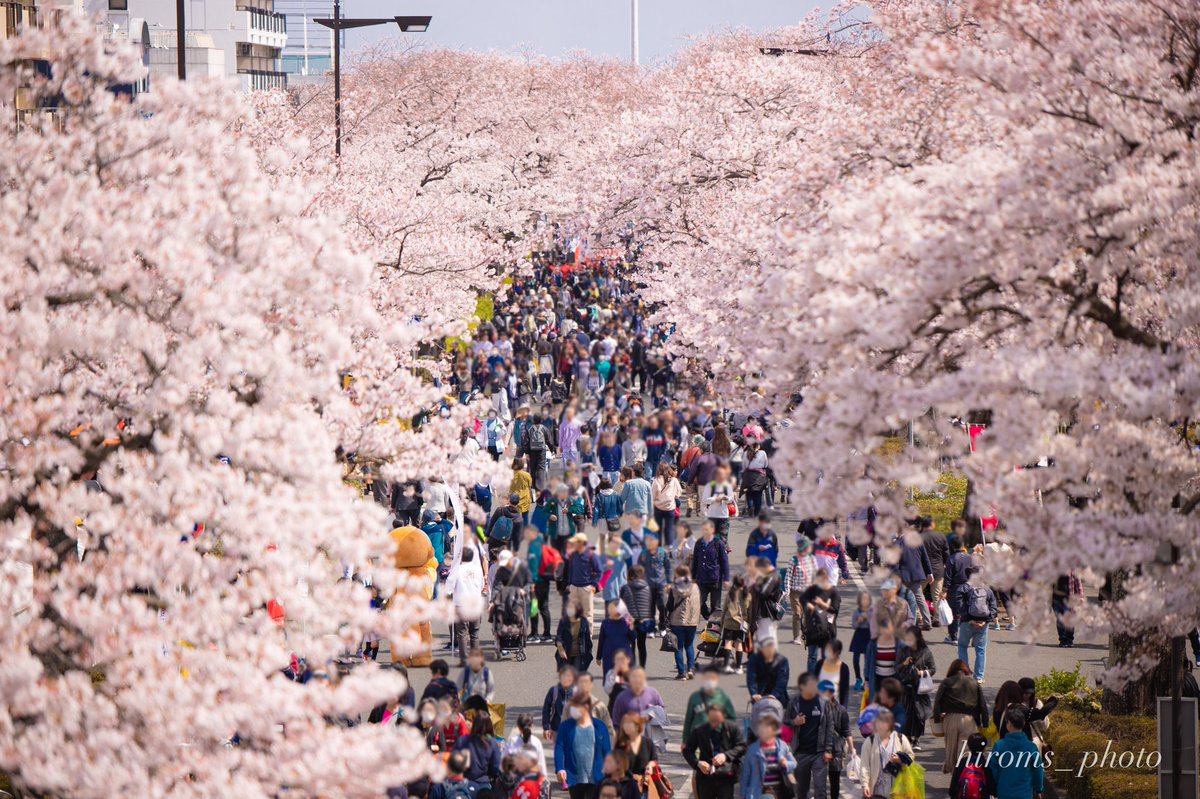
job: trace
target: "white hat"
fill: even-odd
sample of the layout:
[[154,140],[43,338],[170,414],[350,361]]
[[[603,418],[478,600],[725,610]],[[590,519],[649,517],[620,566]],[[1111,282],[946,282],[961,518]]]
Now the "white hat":
[[501,551],[498,553],[497,560],[498,564],[502,566],[508,564],[511,560],[513,556],[512,552],[506,549]]

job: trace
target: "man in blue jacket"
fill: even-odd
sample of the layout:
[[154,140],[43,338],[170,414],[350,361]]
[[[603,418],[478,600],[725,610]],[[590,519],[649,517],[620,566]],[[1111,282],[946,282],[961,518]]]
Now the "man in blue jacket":
[[996,799],[1031,799],[1040,798],[1044,789],[1044,769],[1038,748],[1025,733],[1026,713],[1024,706],[1009,706],[1004,716],[1005,735],[996,743],[988,759],[988,770]]
[[593,617],[593,598],[599,587],[599,582],[603,572],[600,560],[596,553],[590,549],[586,533],[578,533],[570,539],[571,550],[567,560],[568,598],[578,601],[590,630]]
[[695,544],[691,566],[693,578],[699,587],[701,599],[701,613],[707,620],[711,615],[720,613],[723,587],[728,587],[730,576],[728,553],[724,542],[715,537],[715,526],[712,521],[705,521],[703,535]]
[[932,585],[934,580],[931,562],[923,545],[910,546],[906,541],[906,536],[902,534],[898,540],[900,547],[900,559],[894,568],[905,590],[905,598],[909,604],[913,619],[924,630],[931,629],[932,618],[928,607],[923,598],[923,589],[926,584]]

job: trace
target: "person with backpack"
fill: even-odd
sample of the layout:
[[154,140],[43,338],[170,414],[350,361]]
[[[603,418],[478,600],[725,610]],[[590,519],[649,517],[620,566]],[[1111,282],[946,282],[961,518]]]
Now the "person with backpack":
[[574,689],[577,673],[574,667],[570,665],[563,665],[558,668],[558,680],[547,692],[544,698],[542,708],[542,718],[543,738],[552,743],[563,718],[565,704]]
[[956,604],[961,610],[961,623],[958,639],[958,658],[969,664],[968,648],[974,648],[975,654],[974,677],[981,685],[984,680],[988,631],[989,625],[996,619],[998,612],[996,597],[991,588],[981,584],[978,567],[972,565],[967,570],[967,582],[958,587],[956,595]]
[[[548,544],[542,534],[535,527],[529,527],[526,533],[528,539],[527,564],[533,579],[534,596],[537,604],[537,614],[531,614],[529,643],[551,642],[552,616],[550,606],[550,587],[555,578],[556,571],[563,560],[560,550]],[[543,632],[540,637],[535,633],[540,621]]]
[[[721,541],[722,545],[728,548],[730,517],[736,515],[736,490],[730,478],[730,467],[726,464],[721,464],[715,469],[713,479],[703,484],[700,490],[700,504],[708,521],[713,524],[717,538]],[[711,452],[705,454],[711,456]],[[703,463],[703,455],[700,462]]]
[[524,519],[520,509],[521,497],[519,493],[511,493],[507,504],[495,511],[489,519],[485,530],[489,561],[495,561],[499,552],[510,548],[515,540],[520,541],[520,532]]
[[429,799],[475,799],[480,791],[480,787],[467,779],[466,774],[470,761],[470,753],[466,751],[455,751],[450,754],[446,761],[447,775],[445,779],[430,786]]
[[[986,766],[986,751],[988,744],[986,737],[977,731],[966,738],[966,755],[960,758],[960,747],[955,747],[956,751],[954,756],[956,760],[952,773],[949,791],[950,799],[986,799],[994,792]],[[947,741],[947,750],[949,756],[949,746]]]
[[840,597],[836,588],[831,583],[828,572],[822,568],[818,568],[813,584],[801,594],[800,601],[804,609],[804,632],[807,649],[807,670],[814,673],[824,646],[836,637],[836,618],[840,609]]
[[457,681],[458,694],[460,701],[465,702],[470,696],[479,696],[487,702],[493,701],[495,694],[496,686],[492,675],[485,662],[484,654],[478,647],[471,650],[468,656],[467,664],[462,670]]
[[523,438],[524,452],[528,459],[529,469],[533,487],[540,490],[544,481],[546,468],[550,454],[550,435],[545,426],[545,421],[540,413],[533,415],[530,423],[524,432]]
[[598,493],[593,507],[592,524],[597,526],[603,518],[608,533],[618,533],[621,529],[621,520],[623,509],[621,498],[614,490],[611,482],[606,478],[601,480],[598,486]]

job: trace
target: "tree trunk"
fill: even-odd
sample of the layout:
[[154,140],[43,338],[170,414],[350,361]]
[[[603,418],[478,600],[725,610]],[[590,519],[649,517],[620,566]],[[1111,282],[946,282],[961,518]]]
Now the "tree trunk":
[[[1176,676],[1172,674],[1169,639],[1162,640],[1119,634],[1110,636],[1108,662],[1110,666],[1123,664],[1133,657],[1140,657],[1148,652],[1156,657],[1157,665],[1141,677],[1129,683],[1119,691],[1105,687],[1101,699],[1101,705],[1104,712],[1111,715],[1156,715],[1156,697],[1170,695]],[[1126,577],[1125,572],[1116,572],[1111,575],[1113,601],[1119,601],[1125,594],[1123,585]]]

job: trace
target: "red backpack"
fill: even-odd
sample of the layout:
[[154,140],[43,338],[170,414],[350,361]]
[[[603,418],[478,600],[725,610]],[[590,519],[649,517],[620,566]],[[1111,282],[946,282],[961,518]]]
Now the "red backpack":
[[552,546],[547,545],[543,545],[541,562],[539,568],[539,577],[545,578],[554,577],[556,568],[559,564],[563,563],[563,558],[557,549]]
[[964,767],[959,779],[958,789],[954,799],[983,799],[987,796],[986,775],[983,766],[973,763]]

